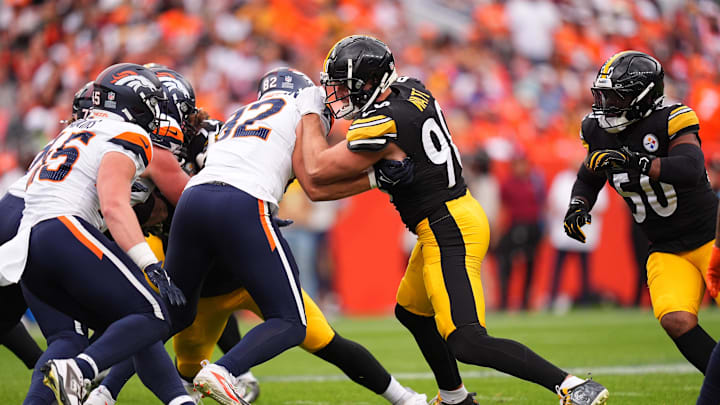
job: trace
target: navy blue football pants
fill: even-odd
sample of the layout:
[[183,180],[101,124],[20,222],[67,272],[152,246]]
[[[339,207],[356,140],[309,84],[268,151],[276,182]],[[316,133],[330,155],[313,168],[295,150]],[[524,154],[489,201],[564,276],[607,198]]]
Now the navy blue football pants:
[[188,299],[187,311],[172,309],[173,332],[178,332],[193,323],[203,282],[211,269],[222,272],[229,285],[245,287],[256,302],[266,320],[249,331],[239,343],[217,362],[236,375],[279,354],[283,351],[299,344],[304,340],[306,323],[297,266],[288,246],[271,214],[269,204],[231,186],[223,184],[201,184],[185,190],[176,208],[172,222],[165,266],[172,279],[183,291]]

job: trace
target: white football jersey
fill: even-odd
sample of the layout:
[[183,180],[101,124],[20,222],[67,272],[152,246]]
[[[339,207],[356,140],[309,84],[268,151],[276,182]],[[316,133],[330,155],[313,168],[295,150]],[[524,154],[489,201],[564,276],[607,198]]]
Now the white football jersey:
[[24,199],[25,197],[25,189],[27,182],[29,178],[29,173],[27,173],[11,184],[7,191],[10,194],[16,197]]
[[258,199],[277,205],[281,199],[287,184],[292,177],[292,155],[296,139],[295,130],[301,118],[293,95],[284,93],[275,93],[249,104],[236,111],[219,131],[216,142],[209,146],[204,168],[195,176],[190,179],[186,189],[195,185],[217,181],[226,183],[244,191]]
[[57,138],[47,146],[30,168],[25,195],[25,209],[23,215],[23,225],[31,226],[45,219],[64,215],[81,217],[99,229],[104,228],[96,185],[98,171],[102,159],[107,152],[120,152],[131,158],[135,165],[135,177],[139,176],[152,159],[152,145],[149,135],[138,125],[126,122],[113,114],[102,112],[96,112],[87,119],[75,121],[63,130]]

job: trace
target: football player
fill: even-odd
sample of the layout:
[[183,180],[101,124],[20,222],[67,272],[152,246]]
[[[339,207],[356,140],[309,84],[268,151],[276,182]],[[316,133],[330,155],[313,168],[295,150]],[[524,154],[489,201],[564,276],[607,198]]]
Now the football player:
[[649,256],[646,264],[648,284],[655,317],[686,359],[704,374],[715,342],[698,323],[697,313],[705,291],[703,276],[709,264],[715,233],[715,218],[719,201],[709,185],[700,144],[698,117],[691,108],[682,104],[663,105],[664,93],[663,68],[655,58],[639,51],[624,51],[614,55],[602,65],[591,88],[594,99],[592,111],[582,122],[580,137],[588,152],[585,162],[579,169],[565,220],[565,231],[571,237],[584,243],[585,237],[581,227],[590,221],[590,213],[599,191],[607,181],[625,200],[634,218],[650,241]]
[[[459,153],[453,143],[439,104],[421,82],[409,77],[398,77],[391,51],[383,42],[368,36],[354,35],[342,39],[328,52],[321,75],[325,90],[316,87],[300,91],[298,101],[303,127],[300,143],[308,177],[304,182],[312,184],[329,184],[357,176],[383,159],[401,159],[408,155],[414,163],[414,180],[408,184],[399,184],[389,188],[391,199],[406,226],[419,237],[397,294],[396,316],[412,333],[435,375],[440,391],[431,404],[476,404],[474,397],[463,385],[455,360],[492,368],[538,384],[558,394],[564,404],[604,404],[609,392],[597,382],[569,375],[518,342],[489,336],[486,329],[480,267],[488,246],[489,238],[488,223],[482,208],[468,192],[463,178]],[[328,105],[335,117],[353,120],[344,141],[330,148],[324,136],[323,110]]]
[[[157,129],[160,102],[165,98],[157,77],[147,69],[135,64],[118,64],[105,69],[94,82],[92,93],[93,111],[88,118],[73,122],[46,148],[31,169],[26,190],[23,216],[16,236],[0,247],[0,272],[3,284],[20,282],[25,295],[29,294],[97,330],[104,330],[100,338],[75,357],[49,360],[42,368],[46,384],[53,390],[58,404],[80,404],[85,393],[86,384],[102,370],[132,355],[141,378],[164,403],[193,404],[186,394],[178,377],[157,385],[154,380],[158,376],[174,376],[174,368],[162,344],[170,329],[165,299],[173,305],[182,305],[186,299],[169,278],[144,240],[129,203],[131,183],[152,160],[152,145],[148,133]],[[99,231],[107,226],[117,243],[112,243]],[[160,291],[159,296],[144,283],[146,275]],[[30,301],[30,308],[35,312],[35,305]]]
[[[19,320],[28,307],[19,284],[12,284],[0,288],[0,299],[3,303],[0,324],[0,336],[4,335],[2,342],[6,345],[33,370],[31,385],[24,401],[25,404],[50,404],[55,400],[52,391],[43,385],[40,368],[47,360],[75,355],[87,346],[86,331],[66,315],[46,305],[39,303],[43,309],[34,314],[38,320],[43,318],[42,331],[47,340],[47,348],[45,352],[40,349]],[[17,232],[24,207],[25,188],[30,174],[26,174],[11,185],[8,191],[0,201],[0,211],[4,213],[0,221],[0,244],[10,240]],[[92,104],[90,94],[94,83],[88,82],[74,95],[71,118],[61,122],[68,124],[84,117]],[[33,301],[33,296],[27,298]]]

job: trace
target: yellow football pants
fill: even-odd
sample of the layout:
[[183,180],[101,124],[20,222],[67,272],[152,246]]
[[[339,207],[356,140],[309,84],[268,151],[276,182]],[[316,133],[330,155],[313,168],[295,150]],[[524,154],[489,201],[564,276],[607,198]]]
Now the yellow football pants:
[[[680,253],[653,252],[649,256],[647,264],[648,285],[655,317],[659,320],[665,315],[671,312],[683,311],[697,314],[705,292],[705,285],[704,276],[708,267],[714,240],[694,250]],[[720,295],[716,300],[720,304]]]
[[[219,296],[203,298],[199,299],[197,315],[192,325],[173,337],[173,344],[177,359],[177,366],[180,374],[186,377],[192,377],[201,369],[200,362],[206,359],[211,359],[214,347],[222,334],[229,318],[236,310],[250,310],[262,319],[262,314],[253,299],[245,289],[241,288],[227,294]],[[307,320],[306,338],[300,346],[307,351],[313,353],[327,346],[333,338],[335,334],[317,305],[303,289],[302,293]]]
[[422,316],[434,316],[438,330],[445,340],[458,326],[478,323],[485,326],[485,306],[481,278],[481,263],[487,251],[490,237],[488,222],[482,207],[468,192],[462,197],[446,202],[442,209],[420,222],[416,229],[418,240],[413,250],[404,276],[401,281],[397,294],[397,303],[410,312]]

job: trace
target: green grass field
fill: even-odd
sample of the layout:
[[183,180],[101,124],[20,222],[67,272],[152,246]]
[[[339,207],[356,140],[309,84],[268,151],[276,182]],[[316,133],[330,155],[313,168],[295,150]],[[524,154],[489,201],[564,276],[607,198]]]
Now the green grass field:
[[[690,367],[661,329],[649,310],[593,309],[572,312],[562,317],[541,313],[489,314],[488,322],[492,335],[519,340],[559,366],[582,376],[588,372],[610,389],[610,404],[694,404],[702,381],[702,375]],[[387,404],[380,397],[351,382],[335,367],[299,349],[292,349],[273,360],[252,370],[261,382],[261,394],[257,405],[297,404],[320,405],[350,405]],[[331,322],[338,332],[363,344],[404,384],[431,397],[435,395],[436,387],[430,373],[409,333],[393,318],[341,318]],[[461,365],[465,386],[477,392],[480,404],[557,404],[556,396],[543,388],[478,367]],[[20,404],[28,387],[30,372],[3,346],[0,350],[0,404]],[[121,394],[117,404],[160,404],[135,376]],[[701,313],[701,323],[715,337],[720,336],[720,311],[706,308]],[[216,404],[211,399],[205,399],[204,404]],[[251,324],[243,323],[242,328],[246,330]]]

